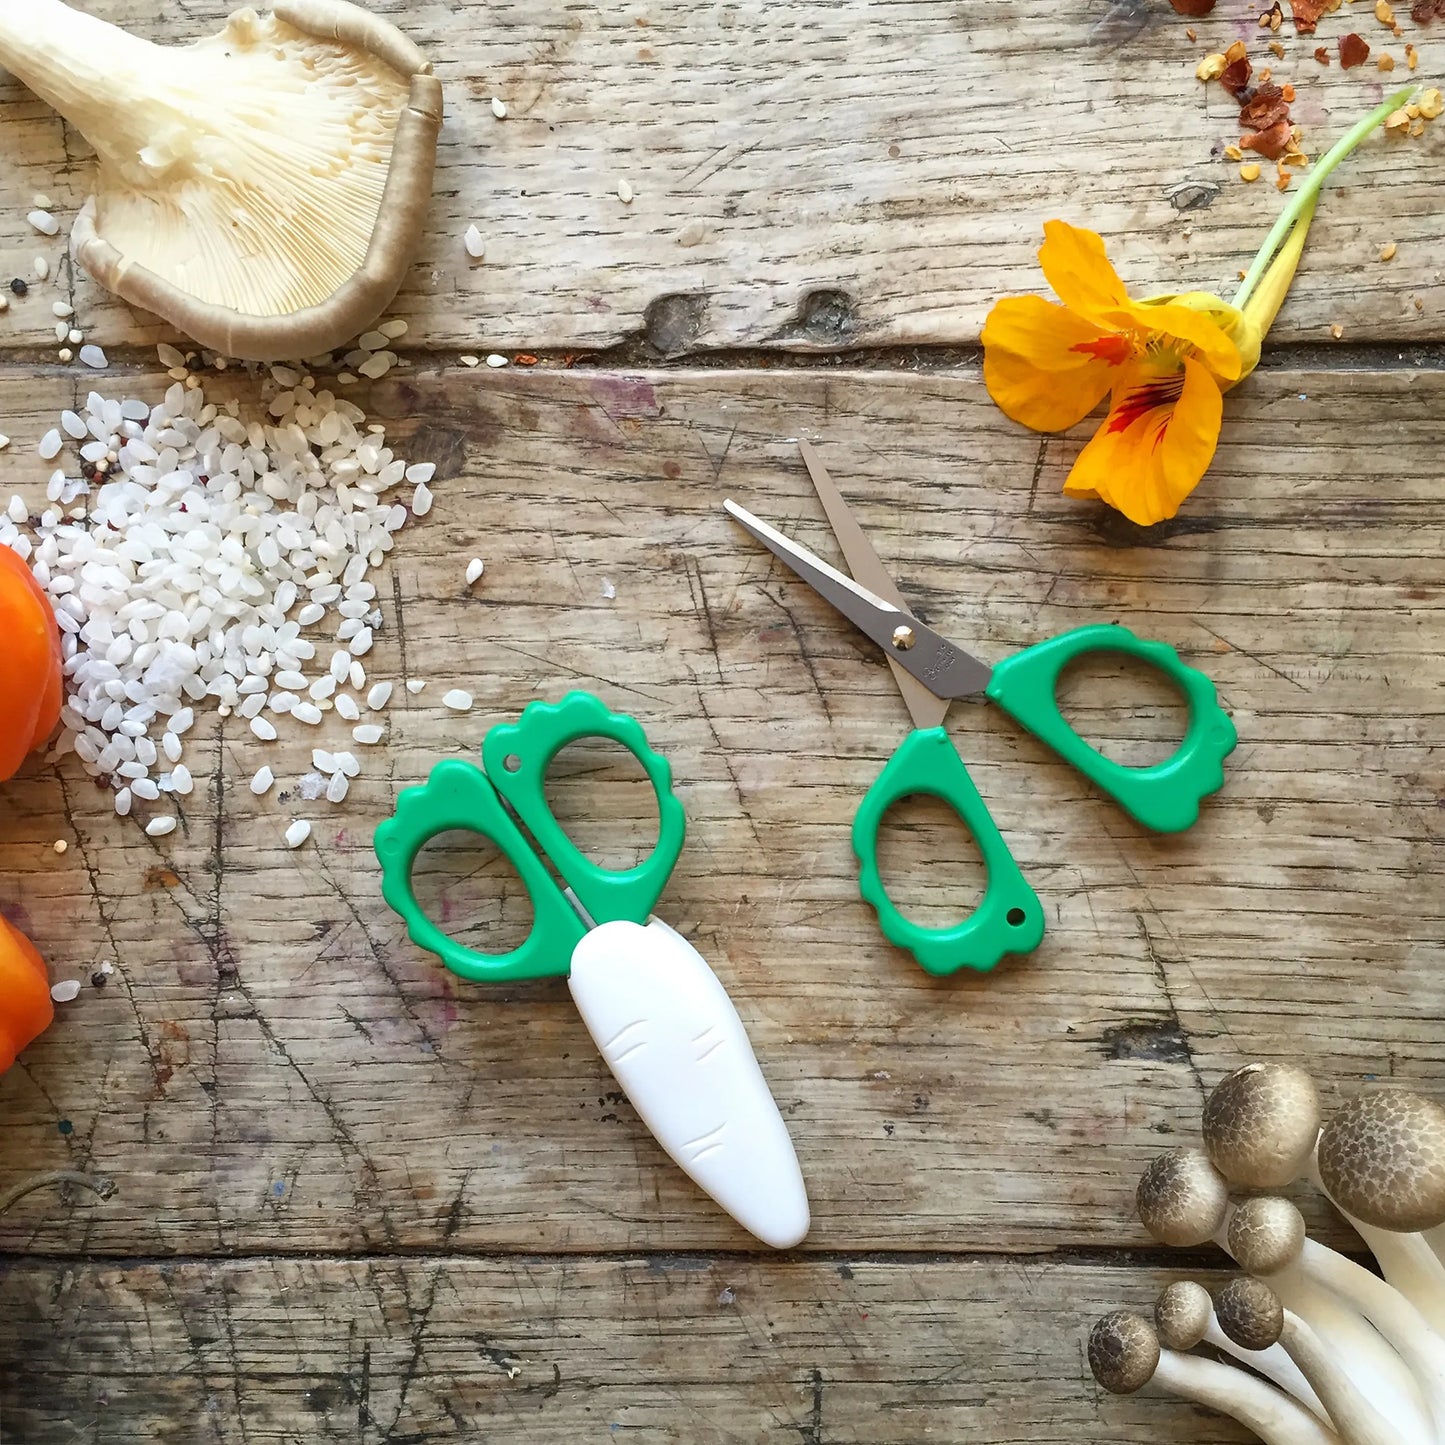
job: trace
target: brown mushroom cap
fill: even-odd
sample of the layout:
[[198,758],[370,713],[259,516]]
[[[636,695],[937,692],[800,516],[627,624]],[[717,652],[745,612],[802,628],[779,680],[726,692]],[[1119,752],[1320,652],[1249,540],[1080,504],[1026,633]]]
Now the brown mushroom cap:
[[1153,1377],[1160,1358],[1160,1345],[1154,1329],[1143,1317],[1129,1311],[1116,1311],[1098,1320],[1091,1331],[1088,1344],[1088,1360],[1095,1378],[1104,1389],[1116,1394],[1131,1394],[1144,1386]]
[[1314,1147],[1320,1124],[1320,1106],[1314,1083],[1304,1071],[1289,1065],[1254,1063],[1235,1071],[1216,1086],[1205,1102],[1203,1113],[1203,1139],[1210,1159],[1232,1184],[1247,1188],[1279,1188],[1297,1178]]
[[1445,1222],[1445,1108],[1431,1099],[1399,1088],[1385,1088],[1354,1098],[1326,1124],[1319,1141],[1319,1172],[1327,1192],[1342,1209],[1370,1226],[1401,1232],[1429,1229]]
[[1232,1280],[1214,1295],[1214,1309],[1221,1329],[1229,1339],[1243,1348],[1256,1351],[1267,1349],[1279,1340],[1284,1324],[1284,1310],[1277,1296],[1263,1281],[1242,1275]]
[[1168,1348],[1179,1351],[1191,1350],[1205,1338],[1213,1313],[1211,1298],[1205,1287],[1195,1281],[1176,1281],[1162,1291],[1155,1305],[1154,1320],[1160,1342]]
[[1306,1236],[1305,1222],[1298,1209],[1289,1201],[1278,1197],[1264,1196],[1247,1200],[1237,1205],[1230,1218],[1227,1240],[1229,1252],[1244,1269],[1253,1275],[1271,1275],[1288,1266],[1298,1257]]
[[1179,1247],[1191,1247],[1211,1240],[1223,1224],[1228,1203],[1228,1182],[1201,1150],[1179,1147],[1160,1155],[1149,1164],[1135,1192],[1138,1217],[1151,1236],[1162,1243]]

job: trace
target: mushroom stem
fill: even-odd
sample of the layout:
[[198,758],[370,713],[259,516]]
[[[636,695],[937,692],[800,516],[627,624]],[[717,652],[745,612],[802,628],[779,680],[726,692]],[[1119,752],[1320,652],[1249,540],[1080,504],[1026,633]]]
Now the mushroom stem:
[[1326,1426],[1309,1411],[1275,1387],[1239,1369],[1219,1362],[1163,1349],[1152,1382],[1182,1397],[1236,1418],[1269,1445],[1355,1445]]
[[1218,1325],[1217,1319],[1211,1318],[1203,1337],[1203,1342],[1220,1351],[1229,1355],[1263,1375],[1326,1423],[1330,1423],[1327,1411],[1316,1392],[1296,1363],[1278,1343],[1260,1351],[1250,1351],[1230,1340]]
[[1445,1265],[1445,1225],[1440,1225],[1424,1231],[1422,1236],[1438,1261]]
[[1400,1445],[1401,1437],[1391,1424],[1359,1390],[1342,1367],[1337,1356],[1305,1321],[1289,1309],[1285,1309],[1279,1342],[1300,1368],[1319,1396],[1345,1445]]
[[54,0],[26,0],[26,4],[0,5],[0,65],[75,126],[99,154],[120,165],[135,165],[146,147],[154,140],[153,124],[135,125],[136,110],[115,103],[116,77],[159,77],[173,70],[175,53],[89,14]]
[[1142,1316],[1119,1310],[1097,1321],[1089,1337],[1088,1359],[1095,1378],[1103,1388],[1117,1394],[1131,1394],[1151,1381],[1179,1396],[1232,1417],[1251,1429],[1267,1445],[1345,1445],[1338,1434],[1284,1393],[1253,1374],[1216,1361],[1161,1348],[1154,1328]]
[[[1426,1386],[1412,1366],[1391,1346],[1395,1344],[1359,1303],[1366,1293],[1372,1293],[1371,1307],[1389,1314],[1387,1299],[1361,1288],[1347,1294],[1340,1284],[1352,1284],[1321,1255],[1328,1255],[1362,1274],[1401,1307],[1408,1307],[1403,1299],[1375,1276],[1303,1236],[1302,1225],[1298,1237],[1302,1242],[1299,1252],[1283,1267],[1261,1270],[1240,1238],[1231,1239],[1230,1226],[1242,1207],[1229,1205],[1225,1223],[1213,1237],[1217,1244],[1252,1274],[1262,1274],[1282,1303],[1332,1343],[1343,1369],[1362,1394],[1375,1401],[1390,1401],[1391,1420],[1399,1432],[1396,1439],[1423,1445],[1436,1439],[1435,1408],[1425,1400]],[[1248,1212],[1264,1201],[1252,1201],[1243,1207]]]
[[1433,1422],[1435,1438],[1445,1441],[1445,1341],[1432,1329],[1417,1309],[1395,1288],[1343,1255],[1306,1238],[1296,1264],[1268,1280],[1273,1289],[1282,1276],[1301,1274],[1314,1279],[1337,1298],[1364,1316],[1409,1370]]

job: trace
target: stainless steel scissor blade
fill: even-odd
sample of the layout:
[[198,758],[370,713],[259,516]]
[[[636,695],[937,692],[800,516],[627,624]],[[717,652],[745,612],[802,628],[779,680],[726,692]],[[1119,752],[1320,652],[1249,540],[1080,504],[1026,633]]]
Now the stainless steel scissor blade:
[[[733,518],[881,648],[895,668],[901,691],[917,728],[941,726],[949,700],[982,693],[991,678],[992,668],[960,649],[908,612],[899,602],[891,601],[842,573],[805,548],[727,498],[722,505]],[[898,592],[884,572],[883,579],[896,598]]]

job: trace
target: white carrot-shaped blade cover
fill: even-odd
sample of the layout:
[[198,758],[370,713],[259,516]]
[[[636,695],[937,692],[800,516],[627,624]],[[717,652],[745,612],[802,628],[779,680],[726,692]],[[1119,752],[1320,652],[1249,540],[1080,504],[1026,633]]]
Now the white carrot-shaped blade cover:
[[737,1221],[766,1244],[778,1249],[794,1246],[806,1235],[810,1220],[805,1187],[792,1143],[731,998],[693,946],[656,917],[646,926],[624,921],[607,922],[589,931],[573,952],[569,985],[580,1014],[626,1096],[672,1159]]

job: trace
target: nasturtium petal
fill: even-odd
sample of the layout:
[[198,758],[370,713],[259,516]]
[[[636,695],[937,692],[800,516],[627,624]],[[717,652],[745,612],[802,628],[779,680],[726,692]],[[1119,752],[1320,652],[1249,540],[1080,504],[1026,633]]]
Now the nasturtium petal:
[[1150,525],[1174,516],[1185,497],[1198,485],[1214,454],[1222,421],[1222,394],[1218,383],[1201,361],[1187,357],[1180,371],[1165,371],[1139,366],[1127,373],[1115,387],[1107,419],[1077,458],[1063,489],[1070,496],[1099,498],[1139,525]]
[[1039,262],[1047,280],[1064,305],[1096,321],[1104,312],[1130,305],[1126,288],[1108,259],[1101,238],[1095,233],[1058,220],[1045,222],[1045,240],[1038,253]]
[[1098,344],[1110,340],[1077,314],[1038,297],[1005,298],[993,307],[983,329],[985,383],[996,404],[1012,419],[1037,431],[1059,431],[1074,425],[1096,407],[1108,391],[1117,366],[1099,354]]

